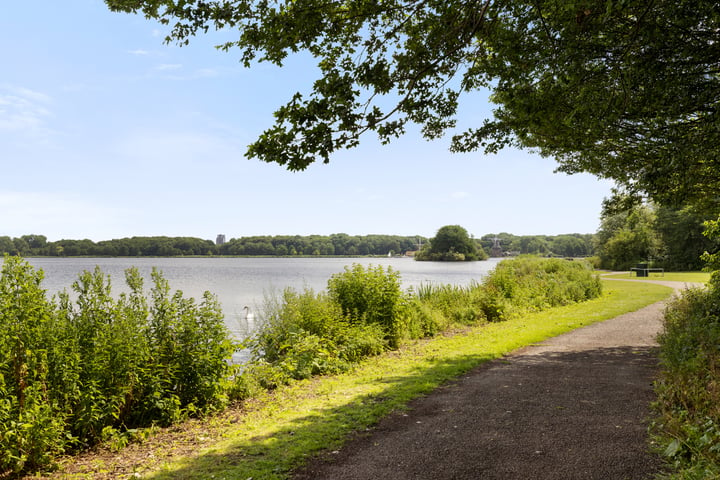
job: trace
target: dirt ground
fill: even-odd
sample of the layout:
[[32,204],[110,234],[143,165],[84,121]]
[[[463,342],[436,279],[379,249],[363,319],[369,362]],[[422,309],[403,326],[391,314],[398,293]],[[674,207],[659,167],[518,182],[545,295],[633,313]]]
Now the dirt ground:
[[[357,435],[339,451],[325,454],[294,475],[295,480],[344,479],[454,479],[519,479],[636,480],[650,478],[662,468],[662,461],[652,450],[648,435],[649,404],[653,399],[652,384],[657,368],[655,336],[660,332],[663,303],[656,303],[641,310],[559,336],[516,352],[512,355],[478,368],[452,383],[413,403],[409,412],[388,417],[369,432]],[[655,282],[681,289],[685,284],[674,282]]]

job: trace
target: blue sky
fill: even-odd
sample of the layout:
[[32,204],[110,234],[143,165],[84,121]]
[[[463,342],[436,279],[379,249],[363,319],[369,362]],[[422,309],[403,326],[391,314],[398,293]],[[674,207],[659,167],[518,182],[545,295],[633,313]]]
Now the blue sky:
[[[306,57],[291,58],[284,69],[262,64],[246,70],[239,62],[239,52],[217,52],[212,46],[233,36],[227,33],[198,37],[188,48],[164,44],[165,27],[139,16],[110,12],[100,0],[41,1],[4,3],[0,24],[0,235],[44,234],[51,240],[88,238],[94,241],[140,235],[191,236],[212,239],[220,232],[229,238],[252,235],[308,234],[387,234],[432,236],[442,225],[459,224],[476,236],[504,231],[520,235],[596,232],[601,202],[610,193],[611,183],[586,175],[555,174],[556,162],[522,151],[509,150],[495,156],[448,153],[448,141],[426,142],[415,131],[385,147],[368,135],[361,147],[336,155],[329,165],[317,164],[302,172],[286,172],[282,167],[244,158],[244,149],[272,122],[272,112],[296,91],[308,91],[315,74],[313,60]],[[481,95],[464,103],[459,124],[476,126],[491,110]]]

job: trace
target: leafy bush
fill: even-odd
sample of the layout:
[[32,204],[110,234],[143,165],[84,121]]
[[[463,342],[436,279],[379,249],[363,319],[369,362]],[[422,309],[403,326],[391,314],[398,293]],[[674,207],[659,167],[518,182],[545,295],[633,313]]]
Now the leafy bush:
[[40,286],[43,275],[17,258],[6,258],[0,276],[0,472],[9,471],[18,472],[49,463],[54,456],[63,452],[67,446],[64,431],[64,412],[57,409],[53,404],[48,378],[53,370],[48,358],[48,347],[54,343],[50,336],[53,320],[53,309]]
[[123,432],[138,427],[169,423],[185,416],[205,412],[225,402],[224,383],[230,368],[227,362],[235,348],[227,334],[217,300],[207,292],[199,304],[177,292],[171,295],[167,283],[159,272],[153,271],[152,303],[149,307],[142,289],[143,280],[134,268],[125,273],[130,292],[115,299],[111,294],[110,280],[99,270],[82,273],[73,285],[74,299],[64,291],[55,302],[49,301],[41,288],[42,274],[18,258],[6,257],[0,278],[0,433],[0,470],[17,472],[48,466],[55,456],[65,451],[93,444],[105,438],[127,439]]
[[365,323],[379,325],[384,331],[391,346],[397,346],[399,340],[402,336],[400,321],[404,300],[400,285],[400,275],[389,266],[386,271],[382,266],[368,266],[367,268],[355,263],[351,268],[346,266],[344,272],[332,276],[328,282],[328,292],[332,301],[339,305],[344,316],[354,323]]
[[[535,257],[519,257],[514,260],[500,262],[484,282],[487,293],[488,306],[498,310],[500,317],[507,312],[519,310],[537,310],[586,300],[600,296],[602,287],[599,277],[593,274],[591,267],[584,262],[569,261],[562,259],[542,259]],[[494,315],[488,315],[489,320]]]
[[352,322],[343,313],[341,308],[324,293],[315,293],[311,288],[299,293],[292,289],[286,289],[280,298],[270,298],[265,303],[263,325],[249,343],[253,353],[253,359],[246,375],[239,382],[248,382],[248,376],[254,376],[262,386],[273,388],[292,379],[301,379],[316,375],[345,371],[354,363],[367,356],[378,354],[386,348],[385,333],[380,325]]
[[659,416],[655,424],[655,431],[667,444],[665,454],[679,471],[680,478],[715,478],[720,475],[720,348],[720,294],[715,283],[709,290],[688,290],[670,304],[666,311],[663,332],[660,336],[662,371],[656,386],[657,400],[654,406]]

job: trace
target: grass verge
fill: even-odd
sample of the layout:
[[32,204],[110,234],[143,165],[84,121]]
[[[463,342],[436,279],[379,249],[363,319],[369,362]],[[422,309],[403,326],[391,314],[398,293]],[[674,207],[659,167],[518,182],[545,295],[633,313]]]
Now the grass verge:
[[709,281],[711,273],[706,272],[691,271],[693,272],[667,272],[663,273],[653,272],[649,272],[649,277],[636,277],[634,273],[630,274],[626,273],[620,273],[607,275],[603,275],[603,278],[618,279],[656,280],[685,282],[692,283],[706,283]]
[[231,409],[219,415],[168,429],[139,444],[132,445],[115,454],[106,451],[71,460],[55,478],[91,478],[96,479],[130,477],[160,479],[285,479],[310,456],[324,450],[338,449],[350,433],[366,429],[391,412],[403,410],[412,399],[430,392],[442,384],[489,360],[500,357],[516,349],[568,331],[635,310],[666,297],[672,292],[669,288],[645,283],[604,281],[605,292],[602,297],[581,304],[559,307],[498,323],[493,323],[410,345],[368,360],[350,373],[296,382],[246,404],[241,409]]

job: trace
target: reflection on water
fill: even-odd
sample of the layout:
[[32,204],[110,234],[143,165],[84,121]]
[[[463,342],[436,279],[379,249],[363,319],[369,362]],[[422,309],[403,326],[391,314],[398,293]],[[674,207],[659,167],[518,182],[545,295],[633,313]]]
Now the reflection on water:
[[403,288],[407,289],[427,283],[465,285],[483,278],[501,259],[476,262],[419,262],[407,258],[167,258],[29,258],[28,262],[45,273],[44,287],[50,295],[71,287],[80,272],[99,266],[106,275],[110,275],[114,294],[126,291],[124,280],[124,270],[132,266],[136,267],[146,280],[146,291],[150,286],[150,274],[154,266],[161,270],[173,290],[180,290],[187,296],[199,299],[206,290],[217,295],[222,306],[228,328],[241,339],[253,328],[253,316],[262,307],[264,296],[288,287],[301,290],[307,287],[317,291],[324,290],[331,275],[342,272],[345,267],[353,264],[389,266],[400,272]]

